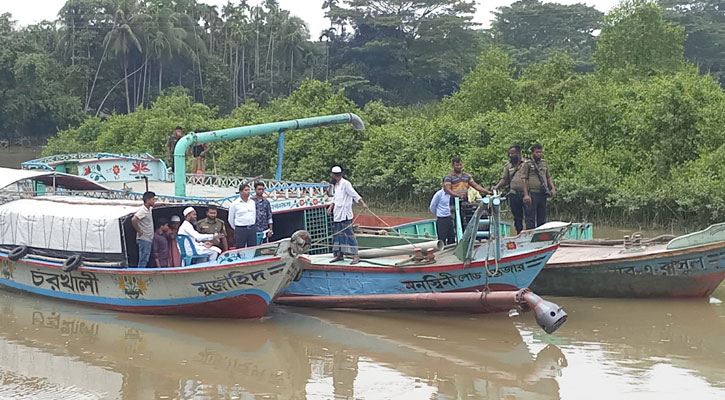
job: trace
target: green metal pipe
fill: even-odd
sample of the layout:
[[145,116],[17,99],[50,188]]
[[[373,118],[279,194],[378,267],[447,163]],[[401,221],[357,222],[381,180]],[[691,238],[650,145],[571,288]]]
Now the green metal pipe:
[[175,196],[186,196],[185,174],[186,170],[186,152],[189,147],[199,144],[217,142],[292,130],[312,128],[347,123],[351,123],[356,130],[364,130],[364,125],[361,119],[353,113],[299,119],[241,127],[198,133],[190,133],[178,140],[174,150],[174,160]]

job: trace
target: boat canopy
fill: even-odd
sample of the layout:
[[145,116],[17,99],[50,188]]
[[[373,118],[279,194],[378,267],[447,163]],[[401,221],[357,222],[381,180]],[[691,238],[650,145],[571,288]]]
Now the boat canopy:
[[25,246],[34,248],[79,253],[123,253],[122,220],[131,215],[141,206],[141,202],[118,201],[90,198],[55,196],[46,196],[33,198],[16,200],[0,205],[0,245]]
[[27,179],[38,181],[48,186],[64,187],[71,190],[110,190],[104,186],[90,180],[82,177],[58,172],[50,170],[25,170],[9,168],[4,168],[0,167],[0,189],[5,188],[11,185]]

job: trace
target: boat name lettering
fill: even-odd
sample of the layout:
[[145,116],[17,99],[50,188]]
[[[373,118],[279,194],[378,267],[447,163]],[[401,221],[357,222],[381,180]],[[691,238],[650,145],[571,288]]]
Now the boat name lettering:
[[647,264],[642,266],[636,265],[615,266],[609,268],[609,272],[625,275],[649,275],[676,276],[689,275],[692,270],[708,270],[708,264],[704,261],[702,257],[696,257],[694,258],[680,259],[676,260],[661,262],[654,264]]
[[[494,277],[499,277],[506,273],[523,272],[526,268],[525,264],[513,264],[515,265],[511,265],[503,266],[498,268],[498,271],[491,275],[489,276]],[[489,269],[493,268],[492,267],[489,263]]]
[[80,276],[75,276],[71,273],[59,273],[35,271],[31,271],[31,276],[33,284],[37,287],[41,287],[45,284],[49,285],[52,290],[61,292],[61,288],[65,288],[75,293],[85,293],[88,291],[94,295],[98,295],[98,279],[94,273],[84,271],[79,273]]
[[249,280],[256,282],[260,280],[266,280],[263,269],[256,271],[244,274],[237,271],[231,271],[228,275],[220,277],[216,277],[212,280],[203,282],[193,283],[191,284],[197,287],[199,292],[201,292],[206,296],[230,290],[242,286],[240,285],[254,286],[254,283]]
[[78,319],[61,320],[61,313],[52,312],[48,315],[46,315],[42,312],[38,311],[34,311],[32,315],[32,325],[61,330],[61,334],[68,335],[98,336],[99,326],[95,323],[88,324]]
[[421,280],[400,281],[405,285],[406,289],[410,289],[414,290],[419,289],[423,290],[444,289],[448,286],[457,287],[459,283],[457,282],[465,282],[466,280],[475,281],[481,278],[481,273],[475,272],[468,272],[464,274],[456,275],[445,272],[440,272],[438,276],[432,275],[424,275]]

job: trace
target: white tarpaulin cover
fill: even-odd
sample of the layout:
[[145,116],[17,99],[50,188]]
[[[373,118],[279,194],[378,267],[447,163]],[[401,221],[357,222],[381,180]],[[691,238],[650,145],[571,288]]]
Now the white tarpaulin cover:
[[119,219],[132,214],[141,206],[141,202],[118,201],[80,197],[47,196],[38,198],[16,200],[0,205],[0,244],[17,246],[22,245],[36,248],[76,252],[103,253],[122,253],[121,229]]

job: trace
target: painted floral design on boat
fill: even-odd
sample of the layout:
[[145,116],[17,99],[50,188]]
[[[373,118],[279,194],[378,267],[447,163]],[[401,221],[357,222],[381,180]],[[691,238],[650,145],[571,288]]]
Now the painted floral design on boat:
[[132,163],[133,169],[132,167],[131,173],[137,173],[142,174],[140,173],[150,172],[150,170],[148,166],[148,163],[144,161],[137,161]]

